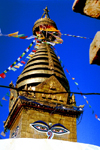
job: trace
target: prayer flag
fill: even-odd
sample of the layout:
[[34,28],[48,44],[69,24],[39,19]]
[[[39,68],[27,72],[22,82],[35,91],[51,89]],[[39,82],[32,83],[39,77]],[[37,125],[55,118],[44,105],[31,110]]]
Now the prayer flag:
[[89,105],[89,108],[91,108],[91,105]]
[[13,67],[17,68],[21,67],[16,65]]
[[29,45],[32,46],[32,43]]
[[4,72],[5,73],[7,73],[6,69]]
[[55,43],[51,42],[46,41],[48,42],[45,43],[52,45],[53,46],[55,46]]
[[19,37],[17,38],[25,36],[24,34],[21,34],[17,36]]
[[24,51],[28,52],[30,50],[28,48]]
[[83,95],[81,91],[80,90],[81,95]]
[[86,99],[87,97],[83,95],[83,98]]
[[35,45],[34,48],[39,48],[39,46]]
[[1,108],[3,105],[2,105],[0,100],[0,104]]
[[32,50],[32,52],[36,52],[36,50]]
[[6,96],[10,97],[10,95],[7,91]]
[[21,57],[23,57],[25,54],[26,53],[22,53]]
[[18,32],[20,31],[15,32],[7,35],[10,37],[18,37]]
[[54,48],[53,46],[53,50],[57,50]]
[[13,64],[15,65],[16,64],[16,60]]
[[16,60],[20,61],[20,57]]
[[21,36],[23,37],[18,37],[21,39],[25,39],[29,36]]
[[2,130],[1,135],[5,137],[6,135]]
[[15,71],[18,70],[13,67],[11,69],[11,70]]
[[92,110],[92,114],[94,114],[94,110]]
[[2,99],[3,100],[7,101],[4,96]]
[[5,78],[7,76],[3,73],[1,73],[0,76],[1,78]]
[[21,61],[21,63],[25,64],[25,61]]
[[97,120],[98,117],[95,113],[95,117]]
[[73,82],[77,85],[79,84],[77,82]]
[[67,73],[69,73],[69,72],[66,68]]
[[60,62],[61,63],[62,63],[61,59]]
[[88,101],[86,100],[87,105],[88,103]]
[[60,59],[59,55],[58,58],[59,59]]
[[11,67],[8,67],[8,70],[11,70]]
[[27,57],[25,58],[30,59],[32,58],[27,56]]
[[30,55],[34,55],[36,53],[32,52],[31,51]]
[[32,57],[34,56],[29,54],[28,56]]
[[99,120],[100,122],[100,118],[96,118]]
[[19,66],[23,66],[24,65],[20,63],[16,64]]
[[75,78],[72,78],[72,80],[75,80]]
[[36,37],[37,36],[32,35],[32,36],[25,38],[29,40]]

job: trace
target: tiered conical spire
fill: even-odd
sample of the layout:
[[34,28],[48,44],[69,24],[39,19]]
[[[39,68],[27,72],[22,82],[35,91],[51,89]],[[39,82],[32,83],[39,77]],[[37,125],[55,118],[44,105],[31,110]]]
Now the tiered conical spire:
[[[40,83],[44,81],[48,78],[53,75],[55,75],[57,78],[65,88],[66,89],[68,90],[69,88],[68,82],[66,78],[62,67],[53,49],[52,47],[51,49],[51,45],[46,45],[48,44],[41,43],[37,49],[35,54],[28,62],[23,71],[19,77],[17,81],[17,88],[23,89],[25,86],[26,84],[29,88],[30,85],[34,90],[36,86]],[[47,6],[44,10],[44,12],[41,18],[35,22],[33,29],[33,33],[35,36],[37,31],[38,32],[40,24],[41,25],[51,25],[55,28],[57,29],[55,22],[49,18]],[[53,41],[53,39],[51,35],[45,35],[45,37],[49,42],[51,37]],[[43,17],[44,15],[44,19]]]
[[64,73],[63,68],[62,68],[60,63],[57,57],[54,52],[54,51],[49,45],[45,44],[41,44],[39,48],[36,52],[34,56],[29,60],[23,71],[19,77],[17,81],[17,88],[22,88],[27,84],[29,86],[35,87],[35,86],[44,81],[52,75],[55,75],[58,79],[59,81],[63,83],[66,88],[68,87],[68,83]]

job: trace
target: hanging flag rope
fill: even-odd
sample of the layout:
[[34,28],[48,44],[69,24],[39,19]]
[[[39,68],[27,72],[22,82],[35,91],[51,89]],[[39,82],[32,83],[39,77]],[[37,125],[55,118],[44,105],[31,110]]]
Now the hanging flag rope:
[[62,34],[62,35],[74,37],[79,38],[89,39],[93,40],[93,38],[86,37],[73,35],[69,34]]
[[[91,105],[89,103],[86,96],[84,95],[85,94],[80,91],[81,96],[83,96],[84,100],[85,100],[89,107],[90,108],[92,109],[92,114],[94,114],[94,110],[93,110]],[[74,80],[76,79],[74,78],[73,78],[67,69],[66,70],[66,71],[70,76],[72,80],[73,80],[75,84],[76,85],[78,90],[79,90],[78,84],[79,86],[78,82],[75,82]],[[99,119],[98,117],[95,113],[95,118],[100,121],[100,117]]]
[[[92,107],[89,103],[86,96],[85,97],[86,93],[82,93],[80,90],[81,97],[82,95],[84,99],[89,106],[90,109],[91,107],[92,111],[92,114],[94,114],[94,109],[93,111]],[[74,82],[77,87],[78,91],[79,89],[80,91],[78,82],[76,82],[74,77],[72,77],[70,73],[66,67],[66,71]],[[98,117],[95,113],[95,118],[100,121],[100,117],[99,119]],[[60,62],[61,63],[63,62],[61,61],[59,55],[58,58]],[[88,92],[87,95],[89,94]],[[91,92],[90,94],[92,94]],[[57,53],[57,52],[56,51],[56,53]],[[74,94],[75,94],[75,93],[74,92]],[[99,94],[100,96],[100,93]]]
[[[13,70],[13,71],[16,71],[16,69],[15,68],[19,68],[20,66],[23,66],[23,64],[19,63],[19,62],[26,53],[29,52],[29,49],[31,48],[34,42],[34,40],[32,42],[28,47],[21,55],[20,57],[17,58],[17,60],[15,62],[13,62],[13,64],[8,67],[4,72],[0,74],[0,76],[1,78],[5,78],[6,76],[5,74],[7,73],[8,71]],[[14,67],[16,67],[14,68]],[[18,63],[18,64],[17,63]],[[17,64],[17,65],[16,65]]]
[[0,30],[0,36],[12,37],[17,38],[30,40],[31,39],[36,38],[36,36],[32,35],[28,37],[29,36],[25,36],[25,34],[19,34],[18,35],[19,31],[13,33],[7,34],[2,34],[1,29]]

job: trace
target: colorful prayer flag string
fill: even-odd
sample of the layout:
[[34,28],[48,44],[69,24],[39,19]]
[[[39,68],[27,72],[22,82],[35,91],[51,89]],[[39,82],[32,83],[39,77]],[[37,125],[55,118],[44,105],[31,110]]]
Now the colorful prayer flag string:
[[[83,97],[86,102],[89,105],[89,108],[91,108],[92,109],[92,114],[94,114],[94,110],[92,109],[92,106],[89,103],[86,96],[85,95],[83,95],[83,93],[80,91],[81,96],[83,96]],[[78,86],[79,86],[78,82],[75,81],[75,78],[71,76],[70,72],[68,71],[68,69],[66,68],[66,71],[74,82],[75,84],[76,85],[78,90],[80,90]],[[95,114],[95,118],[100,121],[100,118],[98,118],[98,116]],[[60,59],[59,55],[58,58],[61,63],[62,61]],[[56,52],[57,53],[57,52]],[[57,55],[58,55],[58,54]]]
[[[91,107],[92,111],[92,114],[94,114],[94,109],[93,111],[92,107],[89,103],[86,96],[85,97],[81,91],[80,90],[81,97],[82,95],[84,99],[89,106],[90,109]],[[100,121],[100,118],[98,118],[97,114],[95,114],[95,118]],[[74,82],[78,89],[79,90],[78,84],[79,85],[78,83],[74,81]],[[66,71],[70,76],[71,76],[67,68]],[[72,80],[74,80],[76,79],[71,77]]]
[[34,35],[28,36],[30,37],[26,36],[24,35],[26,34],[19,34],[18,35],[19,31],[13,33],[7,34],[2,34],[1,29],[0,30],[0,36],[13,37],[15,38],[26,39],[28,40],[38,37]]
[[[16,69],[15,68],[19,68],[20,66],[23,66],[23,64],[22,63],[18,63],[22,59],[22,57],[24,57],[25,54],[30,51],[29,50],[32,46],[34,42],[34,40],[32,41],[32,43],[29,45],[29,47],[21,54],[21,56],[17,58],[17,60],[11,65],[3,73],[0,74],[0,76],[1,78],[5,78],[7,76],[5,75],[10,70],[16,71]],[[14,68],[14,67],[16,67]],[[18,64],[17,63],[18,63]],[[17,65],[16,65],[17,64]]]
[[64,35],[74,37],[78,38],[89,39],[93,40],[93,38],[86,37],[73,35],[69,34],[61,34]]

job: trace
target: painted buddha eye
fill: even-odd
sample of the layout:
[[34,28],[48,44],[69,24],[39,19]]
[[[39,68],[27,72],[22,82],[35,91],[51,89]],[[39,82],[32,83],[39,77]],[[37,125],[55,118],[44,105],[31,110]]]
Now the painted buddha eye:
[[51,131],[56,134],[61,134],[68,133],[66,134],[70,133],[70,131],[62,125],[60,124],[56,124],[51,127]]
[[32,127],[39,131],[46,132],[50,129],[49,128],[47,124],[45,122],[41,121],[37,121],[35,122],[31,124],[30,123],[31,127]]

